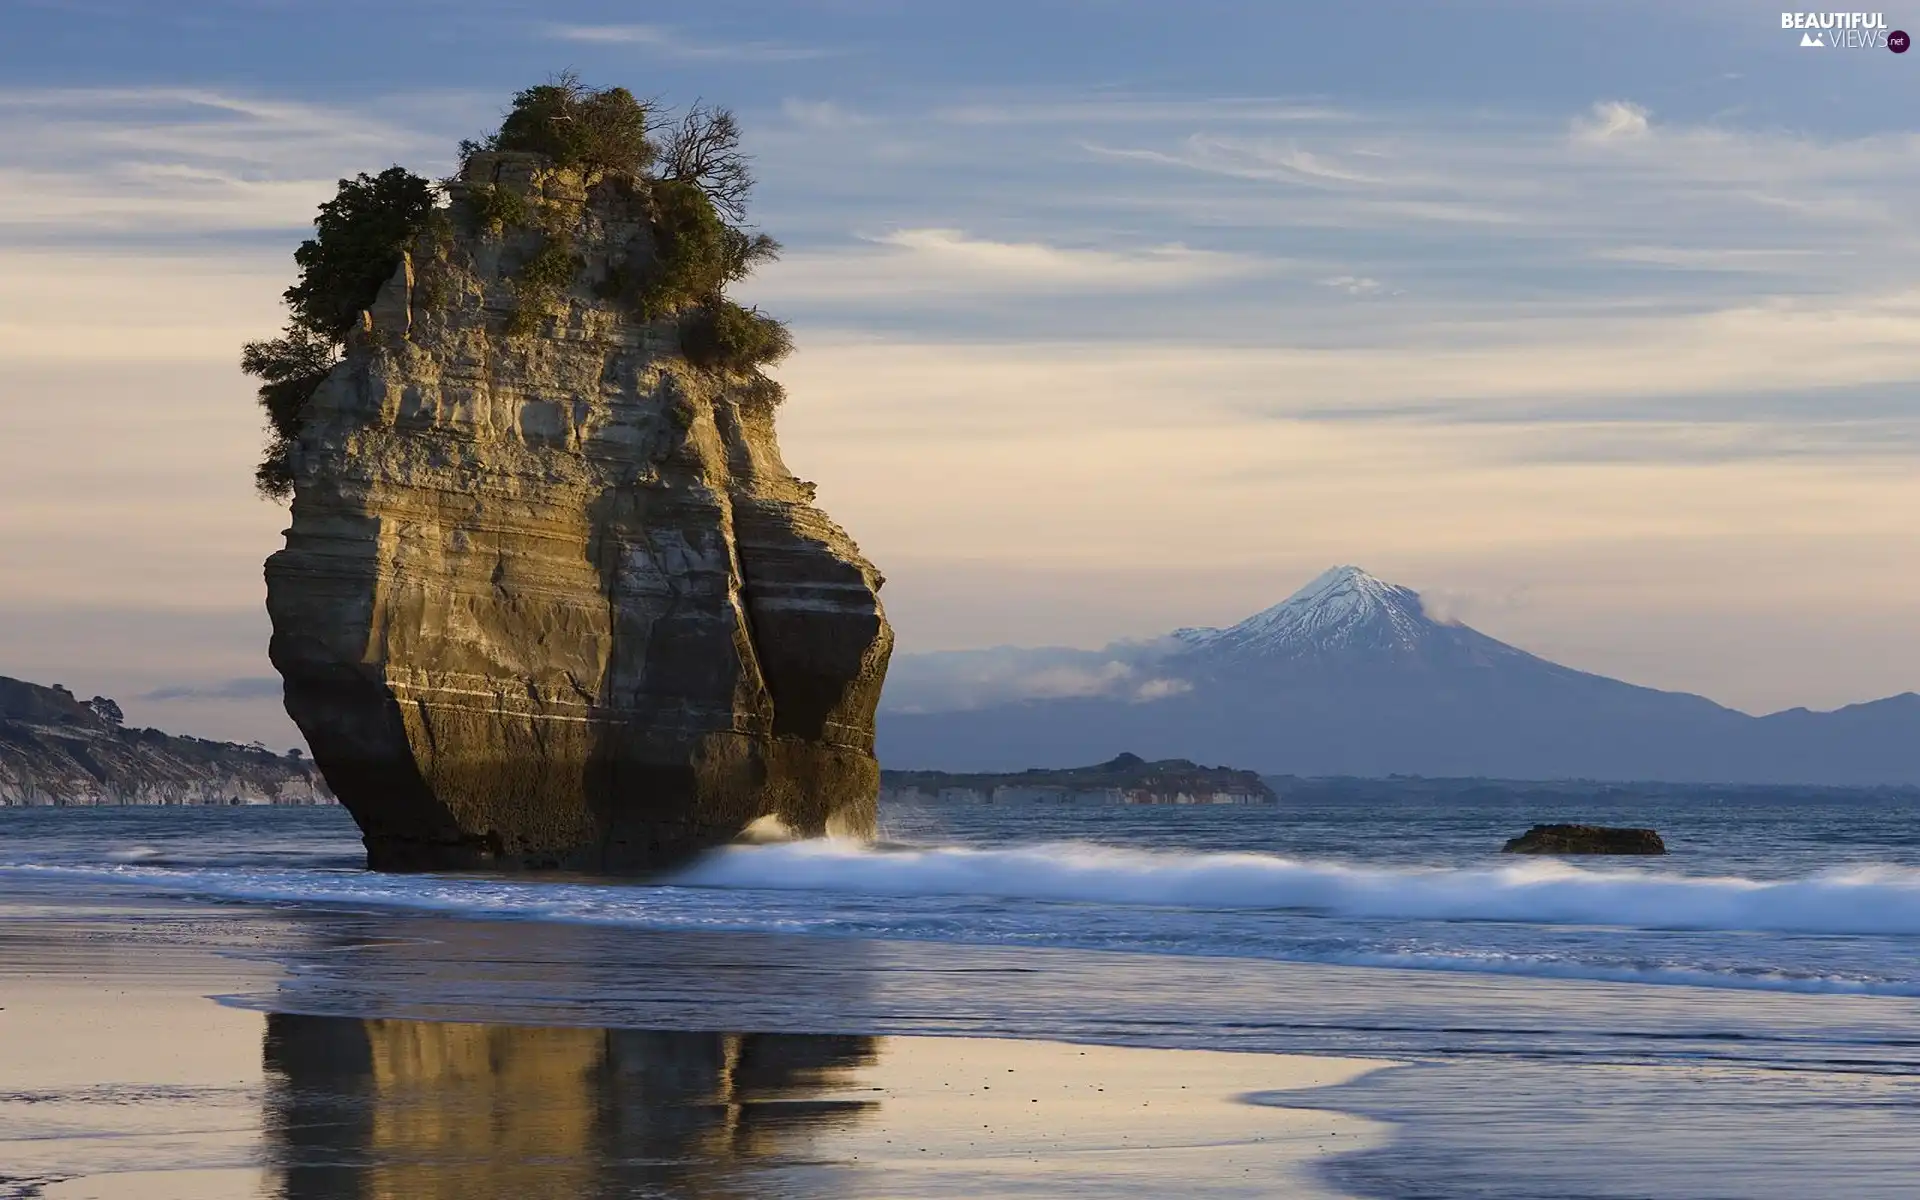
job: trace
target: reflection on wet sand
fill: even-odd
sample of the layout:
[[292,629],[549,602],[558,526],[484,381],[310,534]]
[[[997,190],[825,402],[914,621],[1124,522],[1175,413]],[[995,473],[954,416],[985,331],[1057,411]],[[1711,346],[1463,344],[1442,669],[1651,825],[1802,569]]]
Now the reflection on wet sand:
[[611,1030],[275,1014],[266,1018],[266,1153],[281,1200],[540,1200],[544,1198],[685,1197],[691,1200],[786,1200],[803,1197],[1166,1196],[1324,1195],[1308,1168],[1323,1156],[1372,1144],[1377,1130],[1343,1115],[1278,1108],[1276,1090],[1320,1087],[1354,1078],[1377,1064],[1345,1060],[969,1039]]
[[875,1059],[876,1039],[850,1036],[664,1032],[442,1023],[275,1014],[267,1018],[265,1057],[270,1083],[267,1127],[286,1200],[362,1197],[372,1200],[480,1200],[673,1194],[696,1198],[766,1194],[742,1189],[739,1167],[804,1159],[816,1133],[860,1118],[877,1100],[823,1094]]

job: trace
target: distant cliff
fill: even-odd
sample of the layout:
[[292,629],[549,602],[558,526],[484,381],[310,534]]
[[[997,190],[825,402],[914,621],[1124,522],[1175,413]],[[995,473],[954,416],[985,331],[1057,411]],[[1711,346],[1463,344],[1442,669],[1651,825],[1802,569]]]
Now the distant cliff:
[[933,799],[984,802],[1042,801],[1087,801],[1132,804],[1253,804],[1274,802],[1275,794],[1255,773],[1222,767],[1203,767],[1182,758],[1149,762],[1131,754],[1122,754],[1110,761],[1089,767],[1051,770],[1037,769],[1008,774],[959,774],[931,771],[882,771],[882,798],[889,800]]
[[262,748],[169,735],[153,729],[127,729],[118,724],[119,707],[103,697],[83,703],[65,689],[0,677],[0,806],[331,804],[333,799],[315,766],[306,760],[278,755]]

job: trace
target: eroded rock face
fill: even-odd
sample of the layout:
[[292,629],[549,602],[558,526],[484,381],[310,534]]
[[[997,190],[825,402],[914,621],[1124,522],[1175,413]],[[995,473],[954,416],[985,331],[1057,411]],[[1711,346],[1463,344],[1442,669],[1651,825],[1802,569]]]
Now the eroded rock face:
[[[683,358],[675,320],[643,321],[613,295],[621,278],[647,268],[657,254],[644,184],[586,179],[523,156],[475,155],[465,184],[491,183],[527,200],[528,226],[485,231],[456,183],[452,226],[423,236],[368,312],[345,357],[309,403],[294,462],[295,494],[286,546],[266,564],[273,662],[285,679],[285,702],[331,786],[362,827],[372,867],[390,869],[478,866],[641,868],[667,864],[772,815],[800,834],[871,832],[878,781],[872,721],[893,639],[877,595],[882,578],[783,465],[774,434],[774,395],[752,376],[695,369]],[[528,295],[524,266],[558,237],[579,262],[571,282],[548,296]]]

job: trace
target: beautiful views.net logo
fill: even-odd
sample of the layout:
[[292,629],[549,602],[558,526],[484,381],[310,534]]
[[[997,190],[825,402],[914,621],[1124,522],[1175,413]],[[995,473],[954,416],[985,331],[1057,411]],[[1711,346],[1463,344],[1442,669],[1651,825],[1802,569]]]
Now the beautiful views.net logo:
[[1802,31],[1801,47],[1886,49],[1903,54],[1911,44],[1907,34],[1899,30],[1890,30],[1883,13],[1835,12],[1782,12],[1781,28]]

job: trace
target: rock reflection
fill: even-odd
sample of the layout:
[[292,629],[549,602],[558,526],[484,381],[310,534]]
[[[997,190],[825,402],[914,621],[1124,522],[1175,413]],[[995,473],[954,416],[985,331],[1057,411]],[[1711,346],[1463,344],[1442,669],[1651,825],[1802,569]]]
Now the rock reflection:
[[753,1182],[759,1168],[805,1159],[815,1138],[859,1120],[874,1102],[826,1096],[876,1059],[876,1039],[855,1036],[695,1033],[448,1023],[275,1014],[268,1017],[265,1039],[271,1154],[284,1200],[354,1197],[383,1200],[490,1200],[671,1194],[694,1197],[750,1197],[766,1193]]

